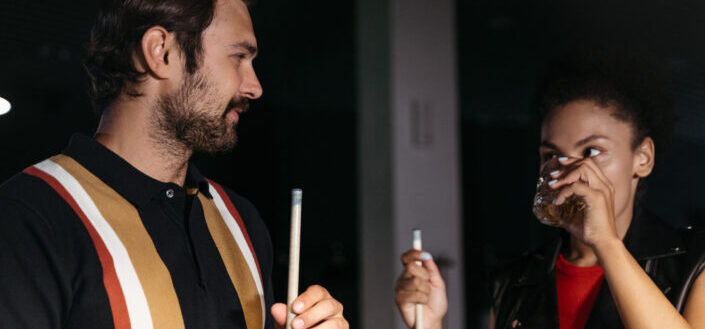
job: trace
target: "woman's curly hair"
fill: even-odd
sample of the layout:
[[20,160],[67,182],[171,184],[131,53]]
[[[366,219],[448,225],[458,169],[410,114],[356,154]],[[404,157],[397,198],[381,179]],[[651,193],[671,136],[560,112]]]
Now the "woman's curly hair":
[[539,88],[538,111],[540,123],[555,109],[577,100],[589,100],[606,107],[611,106],[615,111],[614,116],[631,125],[633,130],[632,147],[636,148],[646,137],[651,137],[659,151],[667,149],[672,135],[676,120],[674,97],[665,70],[654,62],[643,57],[634,57],[623,51],[603,50],[583,50],[565,56],[551,63]]
[[[675,110],[675,103],[670,83],[664,68],[651,58],[643,56],[636,57],[623,50],[597,48],[575,50],[552,62],[540,83],[537,101],[539,124],[554,110],[571,102],[581,100],[592,101],[601,106],[614,108],[614,117],[630,124],[632,128],[632,137],[631,144],[633,149],[639,146],[647,136],[654,141],[655,147],[659,154],[656,158],[657,163],[663,160],[663,155],[669,148],[677,117]],[[637,200],[645,193],[645,181],[640,180],[637,192]]]

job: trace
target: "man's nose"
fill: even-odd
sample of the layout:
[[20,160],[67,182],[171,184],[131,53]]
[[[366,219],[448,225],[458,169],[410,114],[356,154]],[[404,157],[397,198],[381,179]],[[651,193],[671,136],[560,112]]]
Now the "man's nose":
[[254,70],[252,69],[247,72],[244,77],[243,81],[241,85],[241,92],[243,96],[249,99],[257,99],[262,96],[263,90],[261,85]]

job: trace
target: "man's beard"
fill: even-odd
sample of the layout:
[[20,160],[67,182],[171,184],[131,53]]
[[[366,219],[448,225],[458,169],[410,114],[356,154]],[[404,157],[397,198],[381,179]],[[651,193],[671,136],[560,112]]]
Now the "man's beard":
[[155,118],[154,122],[158,131],[157,139],[164,143],[167,148],[185,148],[195,152],[203,152],[212,154],[231,151],[237,142],[236,128],[234,123],[229,124],[226,118],[227,111],[234,108],[239,108],[246,112],[249,106],[248,99],[244,99],[227,103],[221,102],[222,96],[218,94],[217,89],[203,74],[197,72],[192,75],[187,75],[178,90],[172,94],[160,98],[156,105]]

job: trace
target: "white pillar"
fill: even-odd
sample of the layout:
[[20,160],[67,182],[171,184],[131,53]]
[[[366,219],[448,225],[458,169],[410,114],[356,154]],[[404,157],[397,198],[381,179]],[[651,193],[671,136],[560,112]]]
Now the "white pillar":
[[463,242],[462,237],[459,155],[459,117],[456,70],[455,3],[451,0],[358,0],[358,46],[359,140],[361,251],[361,324],[364,329],[405,328],[392,302],[394,280],[401,270],[399,255],[411,247],[411,229],[417,227],[423,229],[424,247],[437,257],[448,260],[452,265],[445,268],[443,274],[448,287],[449,307],[445,328],[464,328]]

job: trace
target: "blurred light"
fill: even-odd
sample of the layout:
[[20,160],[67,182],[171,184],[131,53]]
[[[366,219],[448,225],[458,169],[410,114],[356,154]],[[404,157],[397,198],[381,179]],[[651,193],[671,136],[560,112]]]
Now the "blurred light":
[[0,98],[0,115],[3,115],[9,112],[11,108],[11,106],[10,102],[5,99],[1,97]]

